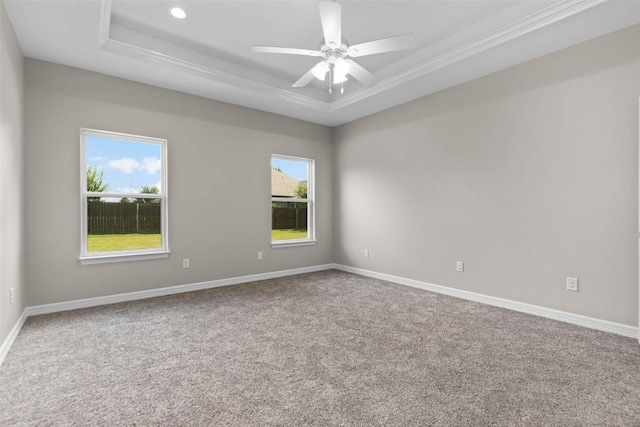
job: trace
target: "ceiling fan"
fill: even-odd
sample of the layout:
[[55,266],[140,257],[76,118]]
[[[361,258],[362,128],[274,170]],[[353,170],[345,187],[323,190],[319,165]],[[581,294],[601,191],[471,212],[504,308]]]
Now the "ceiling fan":
[[336,2],[318,2],[319,9],[324,38],[319,50],[254,45],[252,48],[253,52],[290,54],[317,57],[323,58],[291,86],[294,87],[303,87],[307,85],[315,78],[324,81],[329,74],[329,93],[332,94],[332,85],[341,83],[341,93],[344,93],[343,83],[348,80],[346,75],[350,75],[363,84],[368,85],[374,84],[379,80],[376,76],[348,57],[356,58],[364,56],[414,48],[417,44],[413,33],[367,42],[351,46],[342,38],[341,23],[341,5]]

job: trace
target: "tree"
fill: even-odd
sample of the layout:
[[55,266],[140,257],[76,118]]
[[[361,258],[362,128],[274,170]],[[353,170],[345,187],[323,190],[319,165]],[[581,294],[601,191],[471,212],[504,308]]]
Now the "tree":
[[[141,187],[140,192],[140,193],[145,194],[159,194],[159,188],[155,185],[151,186],[145,186]],[[154,199],[144,198],[137,198],[136,201],[141,204],[156,203],[160,203],[160,199],[152,198]]]
[[[103,192],[107,191],[109,187],[109,183],[104,183],[104,171],[98,171],[97,167],[87,166],[87,192]],[[88,200],[90,202],[100,202],[102,198],[98,197],[89,197]]]
[[301,199],[306,199],[307,197],[307,183],[305,182],[300,182],[294,191],[294,194],[296,198]]
[[[119,203],[137,203],[141,204],[156,203],[160,203],[160,199],[136,198],[122,198]],[[142,186],[139,193],[146,194],[159,194],[159,188],[155,185],[151,186]]]

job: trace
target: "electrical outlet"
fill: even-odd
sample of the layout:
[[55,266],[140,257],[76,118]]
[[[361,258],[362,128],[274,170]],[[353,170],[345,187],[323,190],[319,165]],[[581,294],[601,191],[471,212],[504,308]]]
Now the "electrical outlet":
[[262,251],[258,251],[257,255],[257,259],[260,260],[264,259],[263,258],[263,253]]
[[369,258],[369,251],[368,249],[364,249],[364,256],[365,258]]
[[10,288],[10,304],[13,304],[14,300],[14,294],[15,296],[14,288]]
[[183,259],[183,268],[185,269],[190,268],[190,259],[186,258],[187,259]]
[[578,278],[572,277],[567,277],[566,284],[567,290],[572,291],[578,291]]
[[459,262],[456,263],[456,271],[459,272],[463,272],[464,270],[464,263],[459,261]]

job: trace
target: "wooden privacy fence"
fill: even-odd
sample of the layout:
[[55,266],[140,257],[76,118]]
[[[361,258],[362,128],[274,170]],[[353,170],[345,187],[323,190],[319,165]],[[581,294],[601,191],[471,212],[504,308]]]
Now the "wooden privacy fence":
[[307,229],[307,208],[284,208],[272,207],[272,229]]
[[[161,230],[161,204],[150,203],[146,204],[132,203],[100,202],[90,203],[88,205],[88,216],[87,220],[88,234],[159,234]],[[307,229],[307,208],[272,207],[272,229]]]
[[135,203],[113,203],[105,202],[91,203],[88,203],[88,234],[160,234],[161,230],[161,205],[154,203],[143,204]]

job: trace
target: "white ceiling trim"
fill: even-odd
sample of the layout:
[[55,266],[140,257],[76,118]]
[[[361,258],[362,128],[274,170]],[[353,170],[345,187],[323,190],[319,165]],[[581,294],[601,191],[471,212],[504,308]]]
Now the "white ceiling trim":
[[374,86],[349,94],[330,104],[330,111],[334,112],[368,98],[427,75],[445,67],[468,58],[532,32],[563,20],[574,15],[585,11],[608,0],[582,0],[578,2],[574,0],[563,0],[551,6],[483,36],[462,44],[430,59],[384,79]]
[[332,113],[424,76],[527,34],[563,20],[605,2],[607,0],[563,0],[517,21],[428,59],[401,72],[380,80],[376,85],[356,91],[331,102],[324,101],[220,71],[215,69],[110,38],[111,14],[112,0],[103,0],[100,30],[101,48],[110,52],[156,63],[167,68],[184,72],[220,83],[255,92],[319,111]]
[[199,77],[203,77],[219,83],[270,96],[302,106],[325,112],[330,112],[330,103],[320,100],[257,82],[201,65],[117,40],[110,38],[112,0],[103,0],[101,12],[101,19],[99,31],[100,48],[113,53],[120,54],[161,65],[166,68],[185,72]]
[[[288,80],[302,69],[305,62],[286,57],[279,61],[252,55],[248,47],[254,38],[252,21],[241,21],[243,33],[235,33],[233,23],[224,18],[239,19],[251,8],[236,2],[224,2],[220,9],[200,3],[193,10],[205,14],[220,10],[229,15],[215,15],[217,25],[209,26],[206,20],[180,24],[171,20],[162,9],[176,1],[158,0],[157,5],[127,4],[109,0],[72,0],[63,2],[43,1],[1,0],[13,25],[25,56],[88,70],[329,126],[338,126],[383,110],[633,25],[640,24],[640,1],[606,0],[516,0],[498,6],[491,0],[475,9],[477,20],[456,5],[439,6],[414,4],[398,10],[398,15],[386,17],[390,7],[371,7],[370,23],[388,24],[393,34],[413,29],[421,41],[419,48],[394,57],[394,62],[381,59],[363,60],[380,78],[378,83],[368,87],[354,83],[345,85],[346,93],[331,96],[318,83],[302,89],[292,89]],[[280,19],[289,8],[280,3],[277,8],[265,7],[250,16],[263,28],[273,28],[276,45],[288,39],[277,33],[287,19]],[[313,25],[317,31],[318,23],[311,4],[298,9],[296,34],[307,38],[306,26]],[[439,10],[448,11],[442,18],[449,21],[433,24]],[[369,24],[370,38],[375,39],[377,24]],[[425,16],[405,14],[416,10],[425,12]],[[268,26],[270,18],[279,25]],[[365,11],[369,8],[362,2],[359,6]]]
[[204,66],[170,56],[157,52],[112,39],[107,39],[101,48],[112,53],[122,54],[144,60],[150,61],[168,68],[186,72],[195,76],[202,77],[221,83],[254,92],[279,98],[295,104],[326,112],[330,111],[330,104],[326,102],[302,95],[292,93],[292,92],[277,88],[223,72]]
[[[250,95],[257,95],[261,97],[260,101],[239,104],[262,109],[268,104],[269,111],[280,112],[285,111],[293,117],[308,119],[312,111],[322,114],[324,124],[341,122],[333,119],[337,112],[344,113],[347,118],[353,118],[350,112],[355,111],[367,100],[399,87],[407,87],[411,84],[473,57],[480,57],[482,53],[513,42],[528,34],[538,31],[603,4],[609,0],[560,0],[547,7],[538,10],[497,29],[469,35],[463,43],[452,42],[457,38],[465,39],[459,32],[434,44],[424,46],[416,53],[424,59],[407,69],[380,79],[377,84],[354,91],[330,101],[303,94],[269,83],[265,83],[218,69],[215,65],[209,65],[192,58],[186,59],[179,58],[176,54],[162,53],[162,45],[144,46],[132,39],[121,39],[112,20],[112,0],[101,0],[101,11],[99,27],[99,46],[100,50],[154,64],[169,72],[178,72],[188,74],[222,86],[218,87],[204,88],[210,98],[212,93],[225,88],[238,89],[249,95],[245,100],[252,99]],[[295,112],[290,109],[303,106]],[[185,45],[186,53],[191,49]]]

